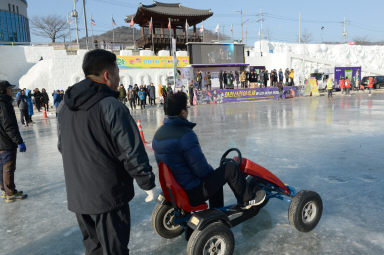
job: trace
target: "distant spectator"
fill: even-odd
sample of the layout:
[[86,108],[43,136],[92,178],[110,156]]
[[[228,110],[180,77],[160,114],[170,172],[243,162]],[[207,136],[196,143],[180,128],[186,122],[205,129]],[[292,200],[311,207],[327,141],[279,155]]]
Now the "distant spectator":
[[149,95],[150,105],[156,105],[156,89],[153,83],[151,83],[149,90]]
[[28,126],[29,121],[28,114],[28,105],[27,98],[26,98],[24,90],[22,90],[21,89],[20,94],[17,98],[17,105],[20,111],[20,120],[23,126]]
[[282,83],[283,83],[283,73],[281,68],[280,67],[278,75],[279,79],[279,82]]
[[41,101],[42,107],[45,107],[46,111],[49,111],[49,97],[45,89],[46,88],[43,88],[41,94]]
[[209,72],[208,71],[205,77],[205,85],[207,90],[211,90],[211,84],[212,82],[211,80],[212,76],[211,78],[211,73]]
[[41,95],[42,97],[41,93],[37,87],[34,91],[33,97],[34,95],[36,110],[37,108],[38,112],[40,112],[41,106]]
[[140,100],[140,105],[141,109],[145,109],[145,100],[146,96],[145,91],[143,87],[142,86],[139,92],[138,91],[138,96]]
[[119,89],[119,101],[123,103],[125,103],[125,99],[127,95],[126,96],[126,91],[123,84],[120,84]]
[[288,87],[289,85],[288,86],[289,79],[289,75],[290,73],[289,68],[286,68],[285,73],[285,82]]
[[295,70],[291,69],[289,74],[289,78],[290,80],[289,79],[290,86],[294,86],[294,71]]
[[57,116],[57,109],[59,105],[62,100],[61,95],[60,97],[60,92],[61,91],[57,90],[55,91],[54,91],[52,95],[53,99],[53,102],[56,109],[56,118]]
[[28,107],[28,123],[33,123],[32,119],[33,113],[34,115],[33,108],[32,95],[31,90],[27,89],[26,88],[25,94],[27,99]]
[[132,110],[135,109],[136,109],[136,101],[135,94],[132,88],[131,87],[128,91],[128,98],[129,104]]

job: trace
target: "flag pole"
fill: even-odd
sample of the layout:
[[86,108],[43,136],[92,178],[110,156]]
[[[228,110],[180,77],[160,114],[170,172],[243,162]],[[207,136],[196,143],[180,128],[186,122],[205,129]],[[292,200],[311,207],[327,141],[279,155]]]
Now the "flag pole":
[[185,30],[186,32],[186,43],[188,43],[188,23],[186,18]]
[[[91,48],[95,49],[94,39],[93,26],[91,23],[91,27],[92,39],[92,43],[93,47]],[[93,18],[91,15],[91,20],[93,20]]]
[[170,18],[169,17],[169,21],[170,27],[169,25],[170,35],[170,53],[172,56],[172,27],[170,22]]
[[[112,21],[112,25],[113,31],[112,29],[113,33],[113,38],[111,46],[112,46],[112,52],[114,48],[115,37],[114,26],[113,22]],[[112,20],[114,20],[113,17],[112,15]]]
[[153,25],[152,16],[151,18],[151,24],[150,22],[151,26],[151,33],[152,47],[153,52],[155,53],[154,43],[153,34]]

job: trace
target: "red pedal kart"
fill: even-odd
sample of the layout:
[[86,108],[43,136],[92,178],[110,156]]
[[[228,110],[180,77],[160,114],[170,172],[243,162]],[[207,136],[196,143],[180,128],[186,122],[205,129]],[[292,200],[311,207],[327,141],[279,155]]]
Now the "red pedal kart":
[[[170,239],[180,236],[184,231],[186,240],[188,241],[187,250],[187,255],[216,254],[232,254],[234,250],[234,237],[230,228],[235,226],[256,215],[262,207],[264,207],[271,198],[277,198],[289,202],[288,218],[291,225],[300,232],[308,232],[315,228],[321,218],[323,207],[321,198],[316,192],[305,190],[298,192],[292,187],[286,185],[273,174],[263,167],[243,157],[238,149],[232,148],[225,152],[221,159],[220,164],[225,164],[226,161],[233,161],[240,166],[243,173],[247,175],[247,180],[252,186],[256,185],[260,189],[264,189],[267,195],[263,204],[244,210],[235,205],[232,205],[221,208],[208,208],[207,202],[196,206],[191,206],[186,193],[183,189],[177,182],[168,166],[163,163],[159,163],[159,179],[163,194],[159,196],[157,205],[152,214],[152,225],[155,232],[163,238]],[[233,151],[237,152],[238,156],[232,159],[227,158],[228,154]]]

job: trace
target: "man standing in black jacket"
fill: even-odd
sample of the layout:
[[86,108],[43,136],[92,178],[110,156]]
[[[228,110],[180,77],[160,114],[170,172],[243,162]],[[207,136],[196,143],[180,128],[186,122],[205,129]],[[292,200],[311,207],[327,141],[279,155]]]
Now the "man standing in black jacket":
[[62,154],[67,191],[68,209],[75,213],[83,238],[86,254],[129,254],[128,245],[130,233],[130,212],[128,203],[134,196],[133,178],[141,188],[147,192],[146,202],[152,200],[155,177],[135,122],[126,106],[117,100],[118,96],[119,72],[114,54],[104,50],[97,49],[87,53],[84,58],[82,67],[86,78],[68,89],[62,102],[58,109],[58,149]]
[[20,134],[12,102],[12,85],[7,81],[0,81],[0,186],[2,193],[2,198],[4,198],[7,203],[23,199],[28,196],[21,191],[17,191],[14,181],[14,173],[16,169],[16,162],[17,148],[19,148],[20,152],[26,152],[26,147]]

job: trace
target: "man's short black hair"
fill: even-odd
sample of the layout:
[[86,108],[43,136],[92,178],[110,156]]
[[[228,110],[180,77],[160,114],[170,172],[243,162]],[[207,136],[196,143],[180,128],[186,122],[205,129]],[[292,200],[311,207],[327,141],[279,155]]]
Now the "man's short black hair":
[[105,70],[112,70],[116,65],[116,55],[108,51],[101,49],[96,49],[91,51],[90,51],[85,54],[82,66],[83,71],[85,75],[86,76],[90,75],[94,75],[98,76],[99,75]]
[[187,96],[184,92],[180,92],[174,93],[168,96],[166,101],[164,105],[164,111],[166,115],[171,116],[178,116],[181,112],[183,110],[187,110]]

